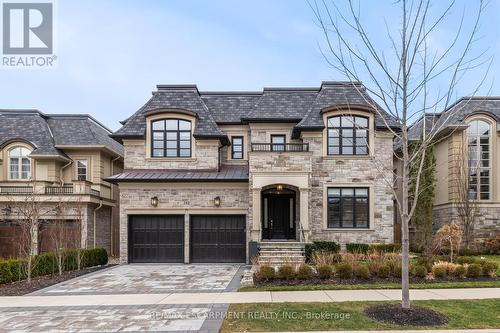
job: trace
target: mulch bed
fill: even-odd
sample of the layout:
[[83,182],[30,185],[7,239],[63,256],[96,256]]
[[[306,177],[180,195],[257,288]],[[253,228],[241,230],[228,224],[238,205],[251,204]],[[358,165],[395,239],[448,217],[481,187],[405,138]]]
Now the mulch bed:
[[[391,283],[401,283],[401,278],[384,278],[372,277],[368,279],[353,278],[347,279],[334,278],[326,279],[315,278],[306,280],[295,279],[275,279],[268,281],[259,280],[254,278],[255,286],[288,286],[311,285],[329,285],[333,284],[342,285],[368,284]],[[424,283],[457,282],[472,282],[495,281],[500,281],[500,277],[494,277],[482,276],[477,278],[461,278],[449,277],[442,279],[427,280],[423,278],[410,277],[410,283]]]
[[395,324],[403,326],[441,326],[448,323],[448,318],[442,314],[430,309],[421,307],[413,306],[408,309],[402,308],[400,304],[385,304],[383,305],[378,305],[369,307],[364,311],[367,316],[375,320],[391,324]]
[[74,271],[63,272],[62,275],[53,275],[41,276],[32,278],[31,284],[24,280],[10,283],[6,284],[0,285],[0,296],[22,296],[64,281],[106,268],[112,265],[107,265],[105,266],[101,266],[86,268],[79,271],[76,270]]

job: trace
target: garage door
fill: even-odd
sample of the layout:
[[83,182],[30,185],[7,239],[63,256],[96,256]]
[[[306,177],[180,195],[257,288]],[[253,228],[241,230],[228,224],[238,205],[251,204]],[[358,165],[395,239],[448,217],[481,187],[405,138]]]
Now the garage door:
[[180,263],[184,262],[184,215],[141,215],[139,216],[130,216],[129,221],[129,261],[139,263],[155,262],[176,263]]
[[191,262],[196,263],[212,263],[216,262],[223,263],[244,263],[246,259],[246,219],[244,215],[192,215],[190,221],[191,228],[190,239],[191,248],[190,253]]

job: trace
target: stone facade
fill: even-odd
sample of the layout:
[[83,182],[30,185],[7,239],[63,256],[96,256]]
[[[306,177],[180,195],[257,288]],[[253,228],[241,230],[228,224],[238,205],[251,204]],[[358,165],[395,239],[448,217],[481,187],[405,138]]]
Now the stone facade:
[[125,152],[125,169],[210,169],[214,170],[218,168],[218,153],[219,145],[217,141],[201,142],[193,139],[194,146],[192,158],[183,158],[175,160],[166,158],[147,158],[146,149],[146,141],[142,140],[126,141],[124,142]]
[[[498,227],[500,224],[500,207],[496,205],[481,204],[477,209],[477,218],[474,227],[474,237],[476,241],[480,241],[485,238],[493,237],[499,233]],[[433,211],[433,229],[437,230],[442,226],[446,224],[453,223],[461,224],[459,214],[457,208],[451,204],[435,207]]]

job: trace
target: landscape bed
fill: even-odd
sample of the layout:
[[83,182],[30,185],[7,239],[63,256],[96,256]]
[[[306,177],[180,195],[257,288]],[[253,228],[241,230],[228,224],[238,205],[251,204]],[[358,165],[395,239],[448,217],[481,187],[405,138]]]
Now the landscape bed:
[[354,302],[332,303],[281,303],[231,304],[220,332],[269,331],[307,331],[330,330],[382,330],[437,329],[484,329],[500,327],[500,318],[494,309],[500,308],[500,299],[489,299],[487,300],[448,300],[416,301],[412,302],[412,306],[418,306],[436,311],[445,316],[447,320],[447,324],[436,326],[416,326],[408,325],[404,326],[386,323],[374,320],[365,313],[366,309],[375,305],[388,304],[400,304],[396,302]]

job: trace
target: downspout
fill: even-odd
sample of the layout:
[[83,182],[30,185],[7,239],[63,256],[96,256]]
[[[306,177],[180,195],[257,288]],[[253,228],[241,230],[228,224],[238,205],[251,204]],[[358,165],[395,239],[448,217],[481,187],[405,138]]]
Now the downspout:
[[60,170],[60,179],[61,187],[64,186],[63,176],[63,172],[66,167],[70,166],[73,162],[73,160],[70,160],[68,163],[63,166]]
[[103,203],[102,199],[100,199],[99,206],[94,210],[93,215],[93,248],[96,248],[96,212],[103,207]]
[[218,149],[218,172],[220,172],[221,166],[221,150],[223,146],[219,146]]
[[[111,215],[110,224],[111,222],[110,229],[110,251],[112,256],[114,256],[114,225],[113,212]],[[114,162],[121,158],[122,157],[118,155],[117,157],[111,160],[111,176],[115,175],[114,174]],[[114,199],[114,189],[113,187],[117,185],[112,184],[111,191],[111,199]]]

